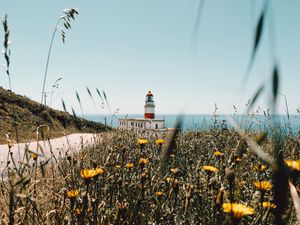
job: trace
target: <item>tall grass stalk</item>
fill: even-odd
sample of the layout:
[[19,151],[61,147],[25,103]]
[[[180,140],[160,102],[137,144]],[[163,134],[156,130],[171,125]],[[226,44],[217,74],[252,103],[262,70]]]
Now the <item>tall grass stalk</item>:
[[[45,91],[46,81],[51,53],[54,40],[54,38],[58,30],[60,30],[63,43],[65,42],[65,33],[64,29],[71,29],[70,19],[76,20],[75,19],[75,15],[78,14],[78,10],[74,8],[68,8],[70,9],[65,9],[62,14],[59,18],[56,24],[53,32],[52,35],[48,52],[47,57],[46,65],[44,75],[43,81],[43,85],[41,97],[41,102],[39,103],[43,104],[44,97]],[[63,22],[64,28],[60,28],[59,25],[63,20]]]

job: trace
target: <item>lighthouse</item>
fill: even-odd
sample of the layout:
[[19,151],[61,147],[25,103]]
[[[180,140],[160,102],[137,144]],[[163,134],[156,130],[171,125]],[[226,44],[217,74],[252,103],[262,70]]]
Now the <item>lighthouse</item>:
[[144,110],[144,118],[147,119],[154,119],[155,117],[155,106],[153,96],[154,95],[150,92],[152,91],[149,91],[146,96]]
[[144,117],[140,118],[127,118],[127,116],[124,118],[119,118],[118,121],[118,128],[120,129],[124,129],[135,132],[136,133],[141,134],[144,136],[146,135],[164,133],[169,131],[165,126],[165,120],[164,118],[158,119],[160,118],[155,118],[155,105],[153,97],[153,95],[150,90],[146,95],[145,103],[144,108]]

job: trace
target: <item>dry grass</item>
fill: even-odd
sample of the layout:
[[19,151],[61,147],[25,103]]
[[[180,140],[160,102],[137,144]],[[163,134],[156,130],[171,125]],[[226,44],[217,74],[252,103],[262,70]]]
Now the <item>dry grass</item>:
[[[265,203],[261,206],[262,202],[273,202],[274,198],[272,186],[273,169],[262,162],[250,150],[246,142],[235,131],[217,130],[176,134],[172,151],[163,167],[163,172],[160,167],[164,149],[168,145],[166,141],[162,146],[155,142],[159,138],[167,139],[164,137],[147,137],[148,143],[139,140],[137,136],[131,133],[120,131],[102,134],[96,138],[96,143],[82,150],[78,154],[62,156],[58,159],[52,158],[42,170],[39,165],[44,159],[39,155],[36,161],[31,154],[20,170],[6,169],[9,175],[1,184],[0,203],[3,224],[37,224],[194,224],[274,224],[274,205]],[[283,141],[285,159],[300,159],[299,147],[300,143],[298,139],[286,137]],[[295,224],[297,219],[292,201],[289,196],[288,205],[284,210],[284,224]],[[272,144],[270,140],[253,133],[248,135],[259,142],[262,149],[271,154]],[[294,169],[290,171],[290,181],[299,189],[297,162],[294,162]],[[243,204],[230,208],[222,203],[230,202]]]

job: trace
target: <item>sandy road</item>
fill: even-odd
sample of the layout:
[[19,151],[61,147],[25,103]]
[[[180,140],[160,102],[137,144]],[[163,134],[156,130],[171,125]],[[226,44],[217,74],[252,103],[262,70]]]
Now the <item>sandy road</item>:
[[[50,157],[51,153],[51,148],[55,157],[60,155],[64,156],[67,152],[75,152],[82,148],[82,144],[84,147],[94,143],[95,134],[85,133],[76,133],[78,134],[73,134],[50,140],[50,145],[48,141],[39,141],[40,148],[37,149],[37,142],[23,143],[15,144],[11,149],[12,155],[16,164],[23,158],[26,146],[28,144],[28,149],[39,154],[43,155],[44,159],[45,160]],[[3,145],[0,145],[0,172],[4,169],[7,164],[7,159],[9,152],[8,145],[7,144]]]

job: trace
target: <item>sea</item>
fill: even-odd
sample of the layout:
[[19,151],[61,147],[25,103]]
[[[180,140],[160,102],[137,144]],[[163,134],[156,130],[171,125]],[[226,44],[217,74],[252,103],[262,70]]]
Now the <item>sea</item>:
[[[300,115],[276,115],[252,114],[254,115],[246,114],[240,114],[222,115],[214,114],[210,115],[204,114],[187,114],[183,115],[167,114],[156,114],[156,119],[165,119],[165,124],[166,128],[171,128],[175,127],[176,122],[181,121],[181,129],[184,131],[196,131],[216,129],[232,129],[233,125],[232,120],[240,128],[246,131],[267,131],[271,130],[274,125],[274,121],[276,121],[276,127],[280,127],[283,133],[289,134],[300,135]],[[106,124],[115,128],[118,127],[118,118],[143,118],[143,114],[103,114],[101,115],[87,115],[86,119]]]

